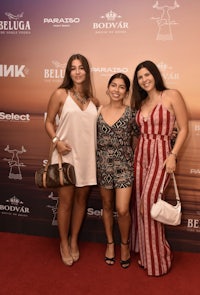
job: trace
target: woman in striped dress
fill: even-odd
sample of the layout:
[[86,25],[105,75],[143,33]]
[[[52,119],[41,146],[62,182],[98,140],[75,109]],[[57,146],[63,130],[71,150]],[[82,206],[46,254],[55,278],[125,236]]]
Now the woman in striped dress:
[[[139,64],[136,68],[133,80],[133,89],[131,103],[133,108],[137,109],[136,120],[141,132],[135,151],[134,160],[135,186],[137,215],[138,237],[138,242],[140,258],[138,262],[140,266],[147,270],[147,274],[151,276],[158,276],[166,274],[171,269],[172,255],[168,242],[165,237],[164,226],[151,218],[150,211],[152,204],[157,200],[165,171],[170,174],[176,170],[176,159],[181,148],[187,136],[188,130],[188,120],[186,107],[182,96],[177,90],[167,89],[164,84],[162,77],[156,65],[150,61],[146,61]],[[175,144],[172,149],[170,142],[175,121],[176,121],[179,130]],[[167,177],[167,183],[170,177]]]

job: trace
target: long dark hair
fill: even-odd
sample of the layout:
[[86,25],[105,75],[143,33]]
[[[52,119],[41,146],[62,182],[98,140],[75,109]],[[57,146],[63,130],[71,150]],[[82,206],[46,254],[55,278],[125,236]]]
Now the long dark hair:
[[72,89],[74,85],[72,80],[70,76],[71,70],[71,68],[73,60],[80,60],[81,63],[86,73],[86,78],[83,84],[83,93],[86,98],[90,98],[93,97],[93,92],[91,80],[90,69],[89,64],[87,60],[83,55],[79,54],[73,54],[69,59],[66,66],[65,75],[62,84],[57,88],[63,88],[67,90],[68,90]]
[[114,79],[119,78],[123,80],[125,84],[126,88],[127,93],[128,92],[130,88],[130,79],[125,74],[121,73],[117,73],[113,75],[112,75],[109,80],[108,83],[108,88],[110,84],[111,84]]
[[139,110],[143,101],[148,95],[148,94],[145,90],[140,87],[138,83],[138,79],[137,75],[139,70],[143,68],[145,68],[153,75],[155,82],[155,86],[157,90],[162,91],[167,89],[167,88],[164,83],[162,76],[158,68],[152,61],[147,60],[143,62],[142,62],[136,67],[133,78],[132,92],[131,101],[131,107],[136,109]]

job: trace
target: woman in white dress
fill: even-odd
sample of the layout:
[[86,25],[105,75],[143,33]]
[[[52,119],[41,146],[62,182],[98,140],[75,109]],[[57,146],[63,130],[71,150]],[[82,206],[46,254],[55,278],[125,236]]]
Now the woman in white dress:
[[[69,59],[66,67],[65,74],[62,84],[54,91],[50,98],[48,105],[47,116],[45,124],[46,131],[53,142],[56,146],[52,156],[52,163],[57,163],[58,153],[62,154],[63,161],[70,163],[75,167],[76,185],[65,186],[58,189],[59,200],[58,211],[58,225],[61,242],[60,243],[60,252],[63,263],[70,266],[79,259],[80,254],[78,244],[78,237],[85,213],[87,198],[89,193],[90,185],[97,185],[96,176],[96,126],[98,101],[93,96],[90,74],[90,70],[88,62],[86,58],[79,54],[74,54]],[[55,126],[55,121],[57,114],[59,118],[58,126]]]

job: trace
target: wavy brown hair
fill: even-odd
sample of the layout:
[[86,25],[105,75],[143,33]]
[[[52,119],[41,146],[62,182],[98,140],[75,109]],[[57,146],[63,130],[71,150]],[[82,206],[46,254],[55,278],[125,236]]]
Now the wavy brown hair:
[[68,90],[72,89],[74,85],[73,82],[73,81],[70,76],[71,71],[72,63],[74,60],[80,60],[81,63],[86,73],[86,78],[83,84],[83,93],[86,98],[92,98],[93,96],[93,92],[91,80],[90,69],[89,64],[87,60],[83,55],[79,54],[73,54],[69,59],[66,66],[65,75],[62,84],[57,88],[63,88],[67,90]]
[[131,106],[132,108],[137,110],[141,108],[142,103],[144,100],[148,95],[148,93],[143,89],[139,86],[138,81],[138,77],[137,77],[139,69],[145,68],[153,75],[155,82],[155,86],[157,90],[162,91],[167,89],[167,88],[164,83],[162,76],[158,68],[154,62],[147,60],[143,62],[142,62],[136,67],[133,78],[132,92],[131,101]]

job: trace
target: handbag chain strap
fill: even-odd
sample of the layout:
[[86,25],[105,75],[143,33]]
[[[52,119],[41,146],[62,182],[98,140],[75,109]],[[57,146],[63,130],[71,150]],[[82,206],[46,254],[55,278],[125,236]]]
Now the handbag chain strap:
[[[178,190],[176,181],[174,173],[171,173],[173,180],[174,188],[177,202],[180,202],[180,199]],[[160,191],[159,197],[161,200],[162,193],[163,195],[165,181],[166,179],[167,172],[165,172],[163,180]]]

